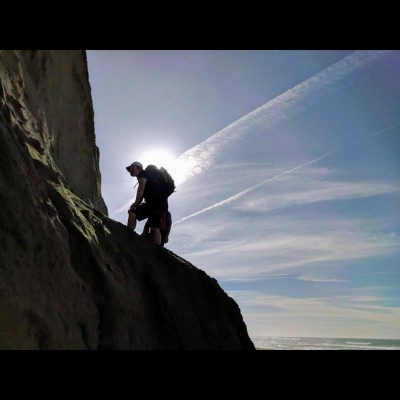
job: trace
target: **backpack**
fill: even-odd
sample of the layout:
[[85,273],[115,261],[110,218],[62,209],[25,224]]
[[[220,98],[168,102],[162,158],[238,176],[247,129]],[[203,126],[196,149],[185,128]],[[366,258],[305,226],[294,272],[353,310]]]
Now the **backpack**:
[[160,183],[162,188],[163,197],[167,198],[174,192],[176,187],[173,179],[166,169],[164,167],[158,168],[154,165],[148,165],[145,169],[145,171],[155,176]]

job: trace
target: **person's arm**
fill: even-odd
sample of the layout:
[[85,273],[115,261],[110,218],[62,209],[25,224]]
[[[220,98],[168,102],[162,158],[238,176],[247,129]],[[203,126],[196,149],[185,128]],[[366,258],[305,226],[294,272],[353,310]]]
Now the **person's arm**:
[[131,208],[135,208],[136,207],[142,202],[143,198],[144,191],[147,180],[146,178],[142,177],[138,179],[139,184],[138,188],[135,201],[131,206]]

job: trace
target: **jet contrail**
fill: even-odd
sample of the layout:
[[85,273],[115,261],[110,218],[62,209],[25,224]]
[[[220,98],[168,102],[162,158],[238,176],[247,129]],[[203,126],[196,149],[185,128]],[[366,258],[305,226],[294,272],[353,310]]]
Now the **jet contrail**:
[[223,150],[225,151],[228,144],[255,130],[254,127],[258,124],[263,123],[263,129],[268,128],[285,119],[296,110],[293,109],[299,102],[312,95],[314,91],[335,82],[356,69],[365,65],[389,51],[366,51],[357,51],[321,71],[315,75],[257,108],[211,136],[202,142],[183,153],[179,156],[178,160],[183,161],[188,168],[187,177],[201,173],[210,166],[218,154]]
[[[192,214],[185,217],[174,223],[176,224],[184,221],[198,215],[210,210],[232,202],[233,201],[237,200],[243,196],[259,187],[279,178],[283,176],[291,173],[306,166],[313,164],[343,149],[344,145],[317,158],[302,164],[277,175],[259,183],[236,194],[226,199],[212,205]],[[396,124],[382,130],[373,133],[363,138],[357,140],[357,141],[365,139],[371,137],[376,136],[390,130],[400,125],[400,123]]]
[[268,183],[285,175],[293,172],[308,165],[310,165],[339,151],[341,148],[335,150],[325,154],[315,159],[302,164],[266,180],[259,183],[236,194],[211,206],[210,206],[190,215],[185,217],[178,221],[173,224],[176,224],[182,222],[188,219],[220,206],[231,203],[233,201],[237,200],[246,194],[267,183]]
[[383,133],[396,127],[400,125],[400,123],[398,123],[396,124],[384,129],[369,135],[368,137],[371,137],[376,136]]

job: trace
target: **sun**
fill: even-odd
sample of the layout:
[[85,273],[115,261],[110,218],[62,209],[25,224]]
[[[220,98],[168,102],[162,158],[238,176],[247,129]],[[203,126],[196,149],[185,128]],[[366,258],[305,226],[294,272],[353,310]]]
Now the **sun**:
[[165,149],[153,149],[142,154],[138,159],[142,164],[144,168],[151,164],[155,165],[159,168],[162,167],[166,168],[174,180],[176,185],[177,185],[185,181],[187,177],[191,175],[190,166],[185,162],[179,159],[173,155],[173,153]]

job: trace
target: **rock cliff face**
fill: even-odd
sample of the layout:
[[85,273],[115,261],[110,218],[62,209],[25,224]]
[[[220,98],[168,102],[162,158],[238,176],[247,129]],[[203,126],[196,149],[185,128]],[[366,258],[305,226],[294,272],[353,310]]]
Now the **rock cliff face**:
[[217,281],[178,256],[145,240],[121,224],[108,218],[100,188],[99,153],[95,143],[93,113],[85,51],[1,51],[0,56],[0,349],[254,349],[237,305],[219,286]]

